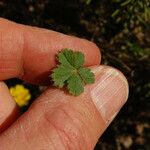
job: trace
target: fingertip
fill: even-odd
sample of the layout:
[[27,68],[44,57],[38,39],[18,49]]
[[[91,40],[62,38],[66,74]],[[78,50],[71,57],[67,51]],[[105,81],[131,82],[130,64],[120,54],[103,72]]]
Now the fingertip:
[[[100,48],[96,45],[97,44],[90,41],[86,40],[84,40],[88,43],[88,47],[87,45],[88,49],[87,48],[86,53],[85,56],[86,54],[86,59],[88,59],[84,62],[86,62],[86,66],[88,66],[98,65],[101,63],[101,53]],[[91,65],[91,64],[90,62],[91,61],[94,63]],[[89,60],[90,60],[89,62],[88,60]]]
[[96,107],[100,113],[103,119],[106,124],[106,128],[109,125],[118,113],[123,105],[124,105],[128,98],[129,92],[129,88],[127,80],[125,76],[119,70],[109,66],[100,66],[92,69],[96,77],[96,82],[92,87],[92,89],[91,93],[92,99]]
[[[101,56],[100,51],[97,45],[90,41],[83,39],[67,35],[53,31],[45,29],[23,25],[18,24],[5,19],[0,18],[0,27],[2,32],[0,35],[1,40],[0,41],[1,53],[4,57],[0,64],[0,70],[1,72],[0,79],[3,80],[10,78],[18,77],[28,82],[35,84],[45,84],[45,82],[48,82],[48,77],[50,70],[56,66],[56,56],[59,51],[65,48],[68,48],[77,51],[82,51],[85,55],[85,66],[91,66],[100,64]],[[30,63],[28,62],[33,61]]]

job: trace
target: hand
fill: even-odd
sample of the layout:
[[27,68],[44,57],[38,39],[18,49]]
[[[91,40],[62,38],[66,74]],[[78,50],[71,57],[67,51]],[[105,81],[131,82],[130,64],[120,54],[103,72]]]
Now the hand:
[[127,99],[128,95],[128,84],[122,73],[111,67],[99,65],[100,57],[100,51],[96,45],[86,40],[61,34],[53,31],[26,26],[14,23],[4,19],[0,19],[0,80],[3,80],[16,77],[31,83],[43,85],[48,85],[49,81],[48,77],[50,69],[55,66],[55,55],[60,50],[64,48],[70,48],[76,50],[81,50],[85,55],[86,61],[85,65],[91,67],[96,77],[96,82],[91,85],[86,85],[84,93],[77,97],[72,96],[65,93],[62,90],[50,87],[34,102],[28,111],[17,119],[19,115],[19,111],[6,86],[2,81],[0,85],[0,150],[51,150],[55,149],[62,150],[80,150],[78,149],[87,150],[92,150],[99,138],[114,118]]

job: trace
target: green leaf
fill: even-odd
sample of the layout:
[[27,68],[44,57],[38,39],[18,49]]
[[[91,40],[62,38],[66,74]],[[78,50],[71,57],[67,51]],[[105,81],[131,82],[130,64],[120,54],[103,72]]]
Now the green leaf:
[[131,2],[133,1],[131,0],[127,0],[121,3],[122,8],[123,7],[127,5]]
[[76,74],[73,75],[69,78],[67,82],[68,84],[69,93],[74,94],[72,95],[79,96],[84,90],[83,84],[82,80],[79,75],[74,75]]
[[70,66],[77,68],[78,68],[83,65],[84,61],[84,55],[80,52],[73,52],[72,50],[68,49],[64,49],[63,51],[58,54],[58,59],[60,63]]
[[74,67],[72,66],[73,62],[73,52],[69,50],[65,49],[63,51],[58,54],[58,61],[62,64],[69,67],[70,68]]
[[62,65],[60,65],[60,67],[59,65],[57,69],[56,67],[53,71],[53,74],[51,76],[54,82],[54,85],[59,87],[59,88],[63,87],[65,83],[64,82],[71,76],[71,72],[72,70],[66,66]]
[[84,64],[84,55],[80,52],[74,52],[74,61],[73,66],[78,69],[80,67]]
[[51,77],[54,83],[54,86],[61,88],[66,85],[70,93],[76,96],[80,95],[84,90],[84,86],[85,84],[94,83],[95,79],[94,80],[94,75],[89,68],[87,68],[83,67],[84,61],[84,57],[83,53],[77,51],[73,51],[69,49],[65,49],[58,53],[58,60],[60,64],[54,69],[52,74]]
[[114,17],[115,17],[119,14],[120,10],[118,9],[114,11],[111,16]]
[[85,68],[81,67],[81,69],[80,67],[78,71],[79,73],[79,74],[84,82],[85,83],[90,83],[88,84],[93,83],[95,82],[94,73],[92,72],[91,71],[89,68]]

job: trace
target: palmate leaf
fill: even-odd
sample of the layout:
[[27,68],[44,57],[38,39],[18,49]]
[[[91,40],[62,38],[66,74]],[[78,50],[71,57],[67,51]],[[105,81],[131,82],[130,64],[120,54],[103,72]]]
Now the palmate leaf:
[[71,76],[71,72],[72,70],[66,66],[62,65],[60,65],[60,67],[59,65],[57,69],[56,67],[53,71],[53,74],[51,76],[54,82],[54,85],[60,87],[58,88],[62,88],[63,87],[65,83],[64,82]]
[[54,86],[61,88],[66,84],[70,94],[77,96],[84,92],[84,85],[87,84],[94,83],[95,80],[94,75],[89,68],[87,68],[83,67],[84,61],[84,57],[83,53],[75,51],[73,51],[69,49],[65,49],[58,53],[58,60],[60,64],[54,69],[52,74],[51,77],[54,83]]
[[83,83],[83,82],[79,75],[75,74],[74,74],[67,80],[68,86],[67,85],[69,92],[70,93],[76,96],[80,95],[84,90]]
[[93,83],[95,82],[94,73],[92,72],[91,71],[89,68],[85,68],[81,67],[82,68],[79,68],[78,72],[84,82],[84,83],[88,84]]
[[80,52],[73,52],[73,51],[69,49],[68,51],[68,49],[64,49],[62,53],[61,51],[58,55],[58,59],[60,63],[66,65],[71,66],[76,68],[76,69],[82,66],[84,62],[84,55]]

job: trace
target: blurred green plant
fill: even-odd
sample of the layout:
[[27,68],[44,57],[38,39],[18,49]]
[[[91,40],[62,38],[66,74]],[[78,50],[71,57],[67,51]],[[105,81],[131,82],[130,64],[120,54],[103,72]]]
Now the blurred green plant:
[[93,1],[91,0],[81,0],[81,2],[83,2],[88,5]]
[[126,47],[130,53],[131,52],[135,57],[141,57],[148,56],[150,54],[146,48],[139,47],[141,46],[136,43],[132,43],[129,41],[126,42]]
[[116,18],[115,19],[117,23],[123,22],[124,29],[125,28],[132,28],[139,25],[143,25],[147,27],[149,27],[150,19],[150,1],[148,0],[117,0],[113,0],[113,4],[114,3],[118,5],[116,9],[112,14],[112,18]]

